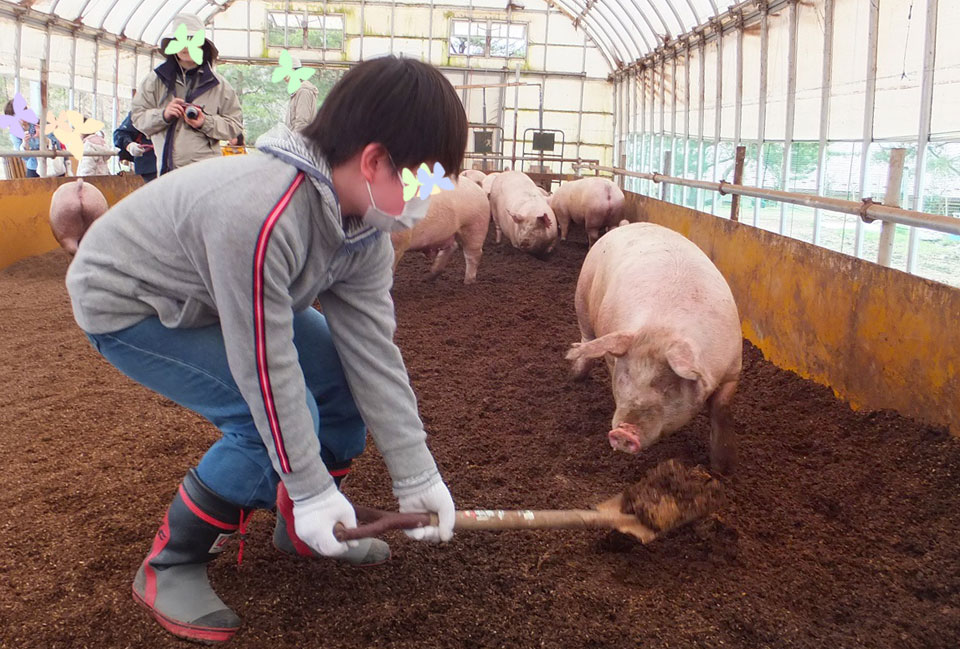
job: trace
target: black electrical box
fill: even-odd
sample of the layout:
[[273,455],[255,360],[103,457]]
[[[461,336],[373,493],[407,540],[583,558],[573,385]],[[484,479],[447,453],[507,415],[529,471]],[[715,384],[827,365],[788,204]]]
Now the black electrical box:
[[554,151],[555,145],[555,133],[551,132],[534,132],[533,135],[532,149],[538,151]]
[[474,133],[474,151],[477,153],[493,153],[493,131],[478,131]]

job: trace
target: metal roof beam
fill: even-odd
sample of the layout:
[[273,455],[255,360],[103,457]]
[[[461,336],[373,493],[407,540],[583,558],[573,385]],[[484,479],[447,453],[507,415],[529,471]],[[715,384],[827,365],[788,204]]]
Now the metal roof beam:
[[[618,67],[612,59],[613,48],[610,44],[603,42],[591,27],[591,25],[585,23],[583,27],[586,38],[595,46],[609,66],[612,71]],[[573,22],[577,12],[566,6],[564,3],[570,0],[545,0],[548,5],[555,8]],[[575,29],[579,28],[574,23]]]
[[[619,0],[611,0],[611,2],[615,2],[623,11],[624,14],[629,18],[635,29],[641,38],[647,51],[653,49],[653,47],[635,18],[633,12]],[[651,31],[655,39],[656,38],[656,34],[651,25]],[[631,5],[635,8],[637,8],[636,3],[631,1]],[[642,11],[639,11],[641,16],[645,17]],[[638,49],[642,55],[643,51]],[[649,25],[649,21],[647,21],[648,27]]]

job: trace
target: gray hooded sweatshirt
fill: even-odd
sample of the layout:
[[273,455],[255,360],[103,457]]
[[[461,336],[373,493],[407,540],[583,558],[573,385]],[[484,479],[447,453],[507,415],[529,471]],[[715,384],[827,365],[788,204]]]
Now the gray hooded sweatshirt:
[[333,483],[323,463],[306,397],[306,387],[293,338],[293,316],[319,298],[356,404],[387,464],[397,496],[426,486],[437,474],[400,351],[392,341],[396,326],[391,290],[393,253],[389,237],[363,224],[345,229],[327,163],[299,136],[281,125],[259,139],[256,147],[268,155],[233,156],[205,161],[173,172],[126,197],[90,226],[65,278],[78,325],[93,334],[118,331],[155,316],[169,329],[221,325],[230,370],[248,405],[275,468],[295,502],[312,497]]

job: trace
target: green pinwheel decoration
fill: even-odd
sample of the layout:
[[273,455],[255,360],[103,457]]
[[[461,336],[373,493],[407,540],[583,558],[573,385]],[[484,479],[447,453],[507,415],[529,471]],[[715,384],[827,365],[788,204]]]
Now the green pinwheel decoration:
[[203,61],[203,54],[202,47],[205,41],[205,30],[201,29],[196,31],[192,37],[189,37],[186,25],[181,23],[174,33],[174,37],[168,43],[164,51],[166,55],[175,54],[186,48],[191,58],[197,65],[201,65]]
[[300,87],[302,82],[310,78],[316,71],[315,69],[302,67],[295,69],[293,68],[292,57],[287,50],[282,50],[279,56],[279,66],[274,69],[272,76],[272,82],[276,83],[288,77],[287,89],[288,93],[295,93]]

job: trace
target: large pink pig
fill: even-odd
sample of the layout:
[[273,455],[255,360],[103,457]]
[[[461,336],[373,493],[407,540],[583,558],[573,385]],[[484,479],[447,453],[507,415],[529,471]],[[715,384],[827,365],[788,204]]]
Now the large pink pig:
[[624,202],[624,195],[621,189],[609,179],[597,177],[591,177],[563,183],[548,201],[557,216],[561,239],[566,240],[570,222],[584,225],[588,235],[588,243],[591,247],[600,236],[603,229],[616,227],[621,218]]
[[730,407],[741,369],[742,343],[738,310],[725,279],[710,260],[695,244],[672,230],[651,223],[636,223],[612,229],[588,251],[578,280],[575,302],[582,342],[573,344],[566,358],[573,361],[573,378],[585,378],[594,359],[605,357],[611,376],[616,408],[608,438],[612,448],[634,454],[656,442],[665,433],[673,432],[691,420],[708,403],[711,422],[711,461],[715,469],[728,474],[736,461]]
[[536,256],[544,256],[550,253],[556,245],[558,233],[556,217],[541,189],[524,173],[516,171],[502,172],[494,181],[490,195],[490,205],[496,231],[496,243],[501,241],[501,233],[505,233],[513,246]]
[[52,232],[58,242],[70,255],[74,255],[85,232],[93,222],[109,209],[104,195],[95,187],[82,179],[61,185],[52,195],[49,213],[49,221]]
[[465,284],[474,283],[482,253],[482,247],[489,228],[489,204],[486,194],[476,182],[460,177],[454,190],[441,192],[431,197],[427,215],[413,228],[391,234],[395,254],[394,273],[405,252],[409,250],[437,253],[429,275],[430,279],[436,277],[449,262],[459,243],[462,247],[465,260]]

